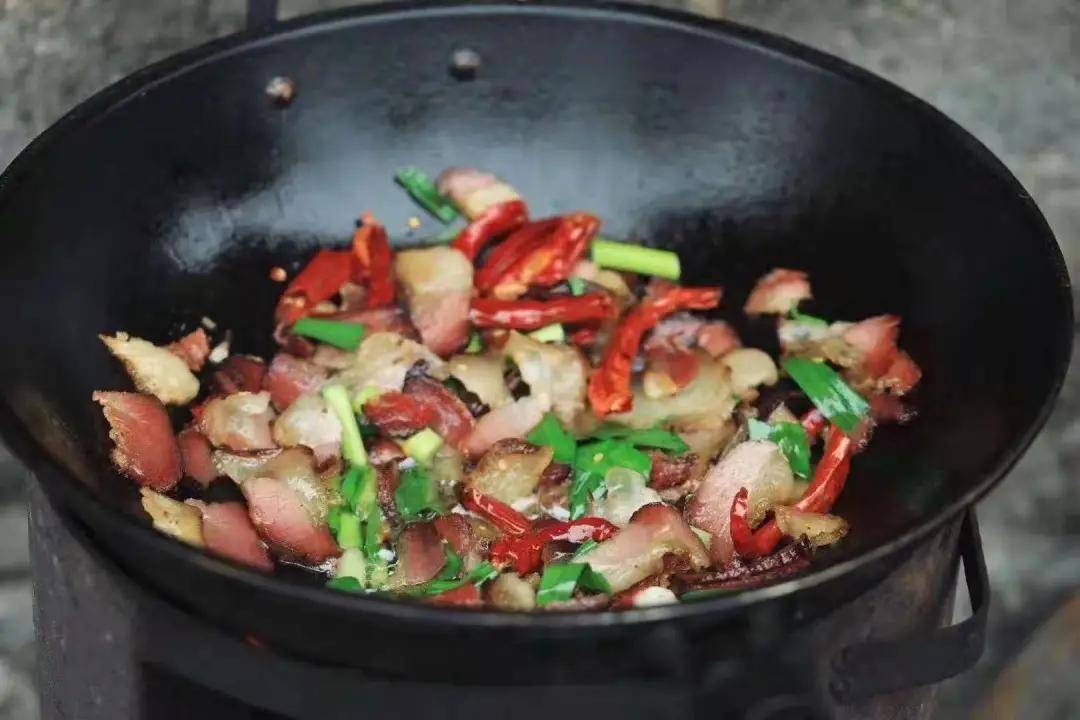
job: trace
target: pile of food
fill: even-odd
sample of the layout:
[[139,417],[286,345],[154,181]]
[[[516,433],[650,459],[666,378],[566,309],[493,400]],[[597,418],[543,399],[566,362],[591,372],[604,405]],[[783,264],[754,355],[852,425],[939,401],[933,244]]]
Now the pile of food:
[[[120,333],[100,338],[128,372],[138,391],[95,391],[109,428],[115,467],[141,487],[142,504],[157,530],[223,558],[267,572],[285,562],[331,576],[328,585],[342,591],[392,594],[438,605],[521,610],[631,608],[762,585],[808,567],[815,548],[836,542],[848,532],[844,519],[829,513],[846,482],[853,456],[865,447],[876,424],[909,421],[915,413],[900,399],[918,383],[921,370],[897,344],[900,318],[886,314],[855,322],[830,322],[799,312],[812,290],[805,272],[777,268],[760,279],[742,307],[752,322],[775,322],[782,359],[743,345],[734,327],[709,315],[721,303],[721,287],[680,287],[680,259],[671,252],[600,238],[600,219],[584,212],[534,220],[514,188],[487,172],[453,167],[432,181],[415,169],[397,176],[414,200],[450,229],[418,246],[394,251],[384,228],[365,213],[348,248],[319,250],[292,279],[283,268],[270,268],[268,281],[288,282],[274,311],[278,352],[268,360],[235,352],[211,320],[167,346]],[[165,405],[186,407],[191,418],[177,431]]]

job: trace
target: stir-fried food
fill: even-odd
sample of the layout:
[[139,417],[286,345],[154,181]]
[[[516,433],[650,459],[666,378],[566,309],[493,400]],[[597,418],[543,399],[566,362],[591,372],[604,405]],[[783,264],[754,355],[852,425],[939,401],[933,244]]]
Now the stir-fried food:
[[488,172],[452,167],[433,181],[415,168],[396,177],[418,204],[451,229],[428,241],[395,251],[385,228],[365,212],[347,248],[318,250],[287,284],[273,312],[278,352],[266,359],[236,353],[203,328],[159,345],[120,331],[100,338],[129,374],[135,389],[93,393],[107,420],[115,468],[140,486],[142,505],[156,530],[227,560],[267,573],[286,562],[322,574],[337,591],[389,594],[437,605],[522,611],[642,608],[765,584],[807,569],[817,550],[841,541],[849,526],[833,509],[876,424],[909,422],[916,414],[905,397],[920,381],[921,369],[898,345],[901,318],[884,314],[856,322],[828,321],[801,311],[814,295],[806,272],[780,267],[762,276],[744,302],[741,323],[775,323],[780,357],[743,344],[734,325],[716,317],[726,299],[720,286],[682,286],[680,258],[673,252],[602,238],[600,219],[584,211],[536,220],[513,187]]

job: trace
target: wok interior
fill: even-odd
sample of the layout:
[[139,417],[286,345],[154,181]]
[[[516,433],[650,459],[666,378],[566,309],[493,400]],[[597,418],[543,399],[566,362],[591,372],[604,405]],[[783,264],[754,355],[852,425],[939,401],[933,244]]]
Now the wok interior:
[[[53,138],[0,187],[0,228],[7,243],[0,284],[7,303],[8,349],[0,360],[5,398],[41,445],[107,502],[136,510],[135,491],[107,469],[103,423],[89,396],[94,389],[130,386],[94,335],[119,329],[162,342],[207,316],[234,332],[233,351],[264,353],[269,350],[272,305],[282,287],[267,277],[270,266],[306,256],[316,245],[345,242],[359,213],[371,209],[401,242],[414,207],[391,179],[396,168],[471,164],[494,171],[518,187],[537,215],[587,208],[604,219],[604,235],[645,240],[680,252],[686,282],[724,285],[723,311],[752,342],[773,335],[769,324],[748,325],[739,310],[753,279],[776,264],[809,271],[817,297],[806,310],[833,319],[856,319],[889,311],[903,316],[902,343],[924,370],[916,425],[880,431],[870,452],[859,458],[838,510],[853,530],[826,562],[882,544],[978,487],[1011,458],[1055,388],[1066,353],[1061,331],[1068,321],[1061,261],[1042,221],[1008,176],[965,136],[878,84],[873,87],[738,40],[707,35],[657,21],[629,22],[600,11],[535,12],[521,8],[488,13],[433,11],[372,21],[346,21],[217,57],[155,83],[108,108],[98,100],[94,114]],[[484,58],[476,80],[459,82],[448,74],[449,55],[457,47],[472,47]],[[262,89],[275,74],[293,78],[298,98],[286,109],[271,104]]]

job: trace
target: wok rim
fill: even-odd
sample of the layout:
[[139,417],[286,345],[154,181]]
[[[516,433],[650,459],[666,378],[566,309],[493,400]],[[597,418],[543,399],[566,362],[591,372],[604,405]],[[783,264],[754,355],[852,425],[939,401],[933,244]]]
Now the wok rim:
[[[406,601],[359,595],[306,586],[230,563],[170,539],[102,500],[42,449],[5,399],[0,396],[0,435],[51,499],[95,530],[119,532],[173,562],[181,562],[255,592],[269,592],[322,611],[367,613],[378,618],[446,628],[510,629],[533,632],[637,626],[666,621],[731,615],[745,608],[824,585],[888,559],[923,540],[987,494],[1018,462],[1047,422],[1062,387],[1072,354],[1073,303],[1067,266],[1053,232],[1037,205],[1012,172],[980,141],[936,108],[890,81],[839,58],[784,37],[727,20],[710,19],[683,12],[618,2],[590,2],[586,0],[547,0],[526,5],[509,2],[458,3],[453,0],[416,0],[335,9],[303,16],[219,38],[155,62],[102,89],[69,111],[26,146],[0,176],[0,208],[16,184],[55,144],[149,90],[208,63],[269,44],[343,28],[424,17],[430,18],[481,15],[587,18],[658,27],[698,35],[767,54],[782,62],[797,63],[857,84],[862,91],[878,93],[930,122],[952,141],[962,144],[979,166],[1009,184],[1056,270],[1058,303],[1065,310],[1049,351],[1056,357],[1053,381],[1034,419],[991,470],[960,497],[892,539],[855,556],[769,586],[686,603],[616,612],[517,613],[441,608]],[[110,549],[105,553],[127,567]],[[54,484],[50,476],[58,475],[64,479]]]

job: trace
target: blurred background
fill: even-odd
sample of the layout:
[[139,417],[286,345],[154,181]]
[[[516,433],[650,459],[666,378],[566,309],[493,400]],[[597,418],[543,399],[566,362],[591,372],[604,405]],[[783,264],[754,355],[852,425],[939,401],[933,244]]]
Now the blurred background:
[[[1070,0],[671,0],[652,3],[732,20],[782,34],[864,66],[929,101],[963,125],[1001,157],[1033,195],[1056,233],[1074,279],[1080,277],[1080,2]],[[993,590],[989,646],[977,669],[942,686],[940,718],[1080,718],[1080,688],[1075,681],[1080,664],[1080,496],[1072,479],[1080,468],[1080,378],[1074,368],[1067,380],[1055,414],[1024,460],[978,509]],[[242,28],[244,0],[0,0],[0,167],[5,166],[36,134],[94,91],[159,58]],[[34,673],[35,658],[22,469],[0,449],[0,720],[33,720],[38,717]],[[344,0],[281,0],[284,17],[344,5]],[[1025,352],[1008,344],[1009,329],[1002,327],[1002,352]]]

